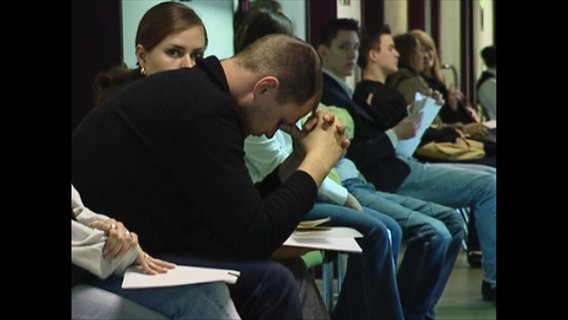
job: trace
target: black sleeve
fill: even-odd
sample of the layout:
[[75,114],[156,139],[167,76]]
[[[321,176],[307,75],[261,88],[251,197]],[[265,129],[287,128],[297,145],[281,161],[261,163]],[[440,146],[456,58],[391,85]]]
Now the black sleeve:
[[223,245],[230,248],[237,254],[255,257],[268,257],[289,236],[305,213],[312,207],[316,198],[317,188],[312,178],[304,172],[295,172],[283,185],[279,185],[272,174],[263,186],[264,199],[253,183],[244,161],[244,139],[236,115],[221,115],[203,117],[189,122],[181,127],[176,134],[174,165],[176,178],[185,187],[192,214],[199,215],[207,222],[210,232],[215,235]]
[[347,157],[353,160],[357,165],[361,169],[375,166],[377,162],[380,162],[387,158],[391,158],[396,157],[395,150],[389,137],[384,133],[382,133],[372,139],[360,140],[355,139],[349,147],[347,153]]
[[255,185],[260,194],[262,198],[264,198],[271,192],[280,186],[281,184],[280,178],[278,173],[279,169],[279,165],[261,181],[257,182]]

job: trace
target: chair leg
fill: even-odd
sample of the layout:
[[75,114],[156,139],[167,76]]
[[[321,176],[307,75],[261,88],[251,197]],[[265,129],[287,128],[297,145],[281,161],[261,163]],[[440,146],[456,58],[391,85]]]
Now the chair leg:
[[338,253],[337,260],[337,284],[338,282],[337,288],[337,292],[336,296],[339,296],[338,295],[341,290],[343,282],[347,267],[347,263],[348,255],[345,253]]
[[331,314],[333,310],[334,294],[334,287],[333,283],[334,277],[334,261],[330,261],[322,264],[322,281],[323,301],[329,313]]
[[467,236],[469,232],[468,227],[470,208],[466,207],[457,209],[456,210],[460,215],[462,217],[463,223],[464,232],[464,236],[462,240],[462,245],[463,249],[467,251],[468,247],[467,242]]

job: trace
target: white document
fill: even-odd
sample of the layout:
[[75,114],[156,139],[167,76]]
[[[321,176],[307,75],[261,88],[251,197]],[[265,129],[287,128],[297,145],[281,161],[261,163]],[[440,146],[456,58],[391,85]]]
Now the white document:
[[326,222],[330,221],[331,218],[329,217],[325,217],[327,218],[323,218],[314,220],[310,220],[300,221],[300,222],[297,227],[296,230],[303,229],[309,229],[314,228]]
[[496,127],[496,120],[491,120],[481,123],[489,129],[495,129]]
[[200,267],[178,265],[173,269],[168,270],[167,273],[152,275],[145,274],[139,267],[133,266],[129,267],[125,272],[122,284],[122,289],[130,289],[173,286],[222,281],[231,284],[235,283],[240,275],[240,272],[235,270]]
[[320,249],[343,252],[361,253],[362,249],[355,240],[355,238],[364,236],[356,230],[348,227],[327,227],[330,229],[318,231],[295,231],[282,245],[288,246]]
[[331,237],[335,238],[346,237],[359,238],[364,236],[360,232],[355,229],[348,227],[322,227],[323,229],[318,229],[315,226],[314,229],[309,229],[305,230],[301,229],[297,229],[293,232],[292,236],[296,238],[314,238]]
[[415,99],[411,114],[421,114],[422,116],[421,122],[416,134],[413,138],[399,141],[396,148],[396,154],[407,157],[411,157],[418,146],[425,131],[431,124],[442,107],[437,105],[435,100],[418,92],[415,95]]

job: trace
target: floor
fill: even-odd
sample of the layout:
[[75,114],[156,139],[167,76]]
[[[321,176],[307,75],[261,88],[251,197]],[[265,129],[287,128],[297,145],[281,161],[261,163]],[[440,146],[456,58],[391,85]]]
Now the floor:
[[[492,320],[496,319],[496,308],[494,303],[483,301],[481,295],[482,272],[480,268],[471,267],[467,262],[466,255],[463,250],[458,257],[452,273],[443,294],[438,303],[436,309],[437,319],[440,320]],[[321,280],[316,280],[321,291]]]
[[467,263],[466,254],[462,251],[457,260],[449,280],[436,309],[437,319],[450,319],[454,320],[463,319],[473,320],[482,319],[496,319],[496,308],[493,302],[487,302],[482,300],[481,292],[482,272],[481,268],[476,268],[472,267]]

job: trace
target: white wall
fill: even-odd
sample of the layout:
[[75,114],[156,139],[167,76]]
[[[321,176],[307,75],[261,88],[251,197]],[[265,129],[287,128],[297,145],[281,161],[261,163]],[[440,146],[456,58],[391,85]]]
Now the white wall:
[[[439,55],[442,64],[450,64],[456,67],[458,73],[458,77],[461,77],[461,67],[460,48],[462,38],[460,34],[460,1],[440,1],[440,35],[439,46],[440,50]],[[446,79],[446,83],[449,87],[453,82],[453,78],[450,73],[445,73]],[[461,89],[464,90],[461,83],[459,83]]]
[[135,48],[135,40],[138,24],[144,14],[147,10],[161,1],[151,0],[122,0],[122,50],[123,62],[125,62],[130,69],[136,67]]
[[294,25],[295,31],[296,36],[305,41],[307,38],[306,12],[306,0],[280,0],[279,3],[281,4],[284,15],[291,19]]
[[408,0],[384,0],[384,23],[389,25],[393,36],[400,34],[406,33],[408,30]]
[[[229,57],[233,54],[233,7],[232,0],[193,0],[189,2],[180,2],[192,8],[201,18],[207,30],[209,41],[205,56],[214,55],[221,59]],[[157,4],[165,1],[159,0],[122,0],[123,44],[123,61],[131,68],[136,67],[136,60],[134,52],[136,31],[139,22],[143,15],[148,9]]]
[[[474,25],[474,46],[473,50],[474,54],[474,76],[476,80],[484,69],[484,65],[481,57],[480,56],[480,51],[485,47],[493,44],[493,35],[494,31],[493,20],[493,0],[477,0],[473,2]],[[483,23],[482,25],[481,20],[483,15]]]
[[[296,36],[305,41],[307,37],[306,12],[306,0],[278,0],[282,8],[282,12],[293,22]],[[233,12],[238,8],[238,0],[233,0]],[[252,0],[249,0],[249,4]]]
[[[441,19],[440,24],[440,56],[443,63],[451,64],[456,66],[460,80],[462,76],[460,50],[461,42],[465,40],[460,33],[460,5],[459,1],[440,1],[440,15]],[[473,62],[474,67],[473,74],[474,82],[483,69],[483,63],[479,54],[480,50],[485,46],[493,44],[493,34],[494,30],[493,21],[493,0],[460,0],[469,2],[473,11]],[[447,84],[450,85],[453,78],[448,76],[451,74],[445,74],[447,77]],[[460,83],[460,89],[464,91],[463,83]],[[480,20],[483,13],[483,28]],[[473,86],[471,89],[476,90]]]

